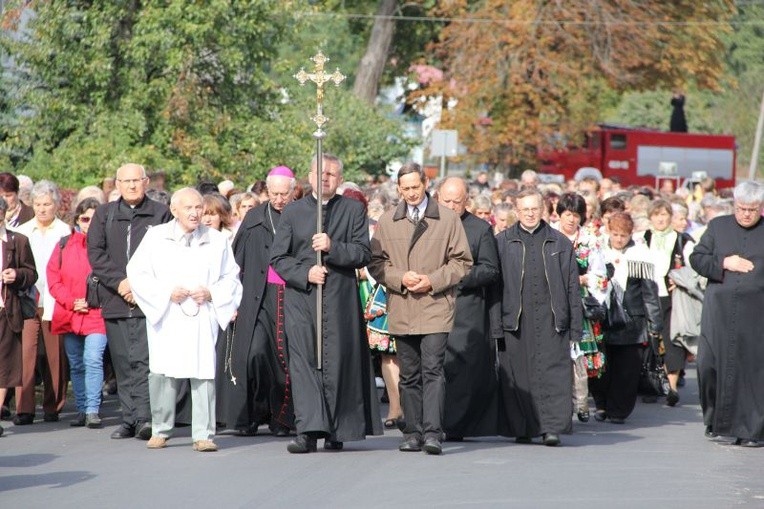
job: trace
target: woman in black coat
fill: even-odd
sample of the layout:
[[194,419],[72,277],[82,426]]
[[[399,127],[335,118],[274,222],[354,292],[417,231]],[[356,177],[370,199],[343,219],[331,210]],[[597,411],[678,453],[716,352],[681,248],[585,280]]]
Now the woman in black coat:
[[[634,224],[630,214],[617,212],[609,220],[609,244],[604,253],[611,285],[611,312],[614,305],[620,304],[629,318],[628,324],[618,327],[607,325],[604,330],[604,338],[607,362],[607,368],[602,378],[591,381],[590,388],[596,404],[595,420],[603,421],[609,418],[611,423],[620,424],[632,413],[636,401],[642,362],[643,344],[655,339],[661,329],[661,311],[655,275],[655,268],[650,251],[642,244],[635,244],[631,237]],[[618,304],[612,304],[614,298]]]

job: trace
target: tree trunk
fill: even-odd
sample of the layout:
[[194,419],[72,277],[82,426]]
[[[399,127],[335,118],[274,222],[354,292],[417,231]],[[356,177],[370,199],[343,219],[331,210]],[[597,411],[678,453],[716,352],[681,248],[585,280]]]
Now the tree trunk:
[[353,92],[360,99],[372,105],[377,95],[379,82],[382,75],[391,43],[395,25],[395,21],[384,16],[391,16],[396,12],[398,0],[380,0],[377,15],[382,17],[376,18],[372,30],[366,52],[359,64],[356,75]]

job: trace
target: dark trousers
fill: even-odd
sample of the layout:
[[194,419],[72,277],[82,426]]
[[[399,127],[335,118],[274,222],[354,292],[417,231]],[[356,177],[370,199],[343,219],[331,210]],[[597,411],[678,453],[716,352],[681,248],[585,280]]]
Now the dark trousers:
[[108,342],[117,382],[117,392],[125,424],[133,426],[140,422],[151,422],[151,416],[148,381],[149,367],[149,353],[145,318],[134,318],[110,319],[105,320]]
[[717,380],[718,376],[716,355],[705,337],[701,336],[699,339],[699,345],[697,359],[697,374],[699,389],[700,402],[703,415],[704,425],[713,427],[715,413],[717,390]]
[[251,375],[251,389],[253,396],[250,402],[254,407],[249,414],[256,425],[269,420],[271,428],[275,429],[280,426],[294,428],[294,414],[288,370],[288,357],[284,323],[283,301],[284,287],[280,285],[267,283],[262,305],[259,313],[249,353],[249,371]]
[[623,345],[616,345],[606,344],[606,357],[607,361],[605,373],[600,379],[590,379],[589,386],[598,410],[605,410],[608,416],[625,419],[631,414],[636,403],[638,387],[642,364],[642,354],[643,348],[641,344]]
[[441,439],[445,391],[444,362],[448,333],[436,333],[436,334],[396,336],[397,357],[400,365],[400,379],[399,386],[403,411],[406,425],[403,433],[405,439],[414,438],[421,440],[425,438]]
[[43,409],[45,413],[59,413],[65,405],[68,380],[68,372],[63,343],[60,335],[51,333],[51,322],[42,320],[42,308],[38,308],[37,315],[30,319],[25,320],[21,337],[22,347],[22,385],[15,389],[17,414],[35,414],[35,371],[40,351],[44,351],[44,361],[41,365],[44,389],[43,396]]

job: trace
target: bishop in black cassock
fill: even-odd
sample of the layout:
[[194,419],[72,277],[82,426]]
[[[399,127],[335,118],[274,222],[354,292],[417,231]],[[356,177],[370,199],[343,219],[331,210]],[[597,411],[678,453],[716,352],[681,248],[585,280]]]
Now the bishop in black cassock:
[[[367,265],[371,257],[368,234],[368,222],[362,203],[334,194],[341,180],[341,163],[334,157],[325,155],[323,165],[324,231],[330,240],[328,252],[324,252],[323,259],[326,270],[324,285],[309,283],[309,273],[316,265],[316,246],[326,247],[326,238],[316,234],[316,196],[310,195],[284,208],[271,251],[271,264],[285,282],[285,320],[296,427],[299,437],[288,446],[289,452],[300,453],[316,451],[316,438],[325,438],[325,449],[341,449],[345,441],[363,440],[366,435],[382,434],[381,424],[355,271]],[[316,291],[323,291],[323,369],[316,368]],[[316,166],[314,161],[310,175],[311,183],[315,189]]]
[[294,187],[294,175],[289,168],[279,166],[270,171],[266,180],[269,201],[249,211],[242,222],[234,239],[233,250],[236,261],[241,269],[240,276],[244,292],[235,323],[218,338],[216,386],[217,396],[217,421],[244,435],[255,435],[260,424],[267,423],[275,436],[286,436],[294,426],[294,420],[288,368],[287,339],[284,329],[284,282],[270,266],[270,250],[283,208],[291,199]]

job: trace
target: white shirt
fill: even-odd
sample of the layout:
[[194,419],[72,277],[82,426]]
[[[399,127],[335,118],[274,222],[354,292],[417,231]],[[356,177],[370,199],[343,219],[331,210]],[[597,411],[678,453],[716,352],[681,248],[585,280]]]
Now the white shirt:
[[419,204],[415,206],[407,205],[407,210],[409,218],[413,216],[413,211],[415,207],[418,211],[418,219],[421,220],[424,216],[425,211],[428,203],[428,198],[426,194],[424,198]]
[[51,321],[55,302],[48,289],[46,272],[48,262],[59,240],[63,237],[71,234],[71,228],[61,220],[57,218],[45,229],[41,229],[35,217],[17,227],[16,231],[24,235],[28,238],[35,262],[38,278],[35,285],[40,297],[38,301],[38,306],[43,308],[42,320]]

